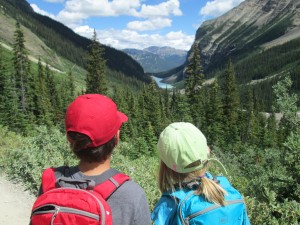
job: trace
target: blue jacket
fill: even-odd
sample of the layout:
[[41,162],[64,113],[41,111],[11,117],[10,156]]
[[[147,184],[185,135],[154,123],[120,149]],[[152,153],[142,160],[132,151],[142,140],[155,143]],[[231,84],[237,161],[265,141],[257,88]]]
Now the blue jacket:
[[[194,194],[194,190],[188,189],[179,189],[174,192],[165,192],[158,201],[151,216],[155,225],[182,225],[186,224],[201,225],[207,224],[208,225],[250,225],[250,222],[248,218],[243,198],[237,190],[231,186],[228,180],[222,176],[215,177],[219,180],[221,186],[227,191],[228,195],[225,196],[226,205],[225,207],[212,203],[206,201],[203,196]],[[206,177],[213,178],[208,172]]]

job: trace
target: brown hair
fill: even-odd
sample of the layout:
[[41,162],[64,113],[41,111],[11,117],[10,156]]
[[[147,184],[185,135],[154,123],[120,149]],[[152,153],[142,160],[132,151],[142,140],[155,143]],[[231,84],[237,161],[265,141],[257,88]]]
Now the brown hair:
[[[175,191],[176,187],[181,189],[185,187],[187,183],[199,180],[200,176],[206,172],[207,168],[207,164],[201,169],[193,172],[187,173],[178,173],[167,167],[165,163],[162,160],[160,163],[159,178],[158,182],[160,191],[162,192],[169,191]],[[224,197],[227,193],[222,187],[213,180],[206,177],[202,177],[200,184],[195,191],[195,195],[202,195],[207,201],[224,206],[225,205],[225,201]]]
[[91,144],[91,139],[86,135],[81,133],[69,131],[68,133],[67,131],[67,137],[70,142],[70,146],[73,152],[80,160],[90,162],[102,162],[106,160],[111,154],[113,150],[117,143],[117,135],[116,135],[109,141],[103,145],[96,147],[92,147],[86,148],[86,147],[90,142]]

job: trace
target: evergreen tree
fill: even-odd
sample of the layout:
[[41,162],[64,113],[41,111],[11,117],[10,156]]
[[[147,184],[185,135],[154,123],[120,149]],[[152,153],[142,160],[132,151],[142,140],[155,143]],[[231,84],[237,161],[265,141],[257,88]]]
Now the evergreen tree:
[[62,105],[62,101],[60,96],[59,98],[58,87],[58,86],[54,79],[54,77],[50,69],[48,64],[46,64],[45,72],[46,80],[46,84],[48,92],[49,99],[51,104],[51,111],[53,115],[53,122],[56,123],[58,122],[56,121],[62,121],[62,120],[64,117],[64,110],[66,107],[67,106],[63,107]]
[[225,135],[225,139],[226,143],[231,144],[235,143],[239,141],[238,128],[238,122],[237,124],[239,114],[238,113],[240,109],[239,94],[237,87],[235,73],[233,65],[231,60],[229,60],[227,68],[225,72],[225,80],[224,82],[222,92],[223,90],[223,109],[224,115]]
[[208,100],[209,100],[206,107],[206,121],[207,125],[206,132],[205,131],[208,140],[210,143],[215,145],[222,146],[224,142],[223,137],[224,133],[223,129],[223,109],[221,96],[220,87],[218,83],[218,81],[214,81],[211,86],[210,89],[208,96]]
[[202,69],[200,57],[200,52],[197,43],[195,43],[192,48],[193,48],[193,52],[186,70],[185,72],[186,76],[185,83],[185,93],[187,97],[187,100],[189,104],[192,119],[193,118],[194,123],[197,127],[201,128],[203,127],[204,115],[205,114],[203,105],[204,105],[203,101],[204,101],[202,91],[201,93],[201,88],[203,85],[204,79],[204,75]]
[[194,42],[192,55],[189,61],[187,68],[185,72],[186,76],[185,83],[185,92],[188,98],[192,100],[193,97],[199,88],[203,85],[204,79],[204,75],[202,69],[200,55],[199,49],[197,43],[195,43]]
[[147,85],[143,84],[141,92],[141,94],[137,96],[138,100],[138,111],[137,111],[139,116],[138,117],[136,121],[137,123],[137,132],[138,134],[142,134],[144,129],[146,125],[146,122],[148,118],[148,114],[146,108],[147,102],[146,104],[144,96],[145,94],[146,90],[146,86]]
[[[168,104],[169,104],[168,101],[169,101],[168,98],[166,98],[165,94],[167,93],[163,92],[165,93],[159,92],[159,103],[160,107],[161,111],[160,109],[161,120],[160,129],[164,128],[165,127],[170,124]],[[168,116],[167,114],[168,112]]]
[[127,123],[126,123],[123,125],[128,127],[127,132],[127,136],[130,137],[134,137],[138,136],[139,133],[138,132],[140,124],[140,117],[141,119],[139,112],[138,100],[136,96],[130,91],[128,89],[126,96],[126,97],[128,104],[128,115],[129,119]]
[[52,122],[52,110],[50,98],[49,94],[49,90],[47,88],[46,81],[46,77],[43,66],[40,59],[39,58],[38,65],[38,70],[37,77],[35,85],[36,85],[36,112],[37,120],[38,124],[43,125],[49,126],[53,125]]
[[114,101],[117,105],[119,110],[126,114],[129,118],[129,121],[125,123],[122,125],[122,129],[120,134],[121,140],[122,140],[126,141],[130,139],[131,131],[132,120],[131,115],[131,110],[128,109],[129,102],[127,100],[129,100],[130,96],[130,93],[126,93],[126,92],[124,88],[114,86],[114,94],[113,99]]
[[75,87],[74,76],[71,70],[68,72],[67,81],[67,87],[68,93],[67,98],[68,103],[70,103],[74,100],[75,96]]
[[7,108],[7,104],[9,100],[8,91],[8,79],[9,79],[7,75],[6,67],[4,63],[3,54],[1,44],[0,46],[0,124],[4,125],[8,125],[7,123],[8,121],[6,120],[7,116],[8,113],[9,115],[9,111]]
[[114,89],[114,93],[113,97],[114,103],[115,101],[117,105],[119,110],[123,112],[127,115],[127,114],[129,110],[128,111],[127,100],[126,101],[125,97],[128,97],[126,92],[124,88],[120,86],[116,87],[115,85]]
[[263,147],[266,148],[273,148],[277,147],[278,144],[277,137],[278,128],[276,120],[275,113],[271,113],[267,120],[267,125],[264,130],[264,143]]
[[164,103],[165,112],[165,116],[168,118],[170,118],[171,114],[170,109],[170,91],[166,88],[163,95]]
[[40,58],[39,57],[38,64],[37,75],[35,81],[35,87],[37,88],[33,98],[34,106],[33,112],[37,119],[38,123],[39,123],[40,118],[42,114],[42,110],[41,107],[42,107],[40,95],[41,89],[40,91],[39,81],[40,83],[39,78],[43,76],[44,75],[40,75],[43,73],[43,69]]
[[33,124],[32,117],[31,107],[34,105],[32,100],[33,96],[30,96],[29,91],[32,87],[33,84],[32,79],[30,72],[30,64],[25,46],[25,42],[23,33],[18,22],[16,24],[16,29],[14,33],[13,57],[13,72],[12,79],[18,99],[18,109],[17,114],[18,113],[17,117],[19,118],[18,128],[23,131],[27,130],[29,126]]
[[178,90],[174,88],[173,90],[171,104],[171,110],[172,120],[175,121],[190,122],[192,123],[193,121],[191,117],[190,109],[187,100],[186,95],[182,94]]
[[25,131],[24,124],[26,123],[24,115],[19,107],[19,97],[16,90],[13,79],[9,79],[8,82],[7,89],[6,87],[8,99],[6,101],[6,109],[7,111],[5,119],[6,121],[5,125],[9,127],[13,131],[18,132],[22,131],[21,132]]
[[[144,122],[147,123],[149,121],[151,124],[154,130],[154,134],[158,136],[161,131],[161,125],[162,127],[161,120],[161,111],[160,106],[159,95],[156,84],[154,80],[152,80],[151,83],[144,88],[143,92],[144,104],[145,114],[145,118]],[[144,127],[148,126],[146,123],[145,126]]]
[[146,147],[145,151],[143,155],[153,156],[156,155],[156,149],[157,141],[157,136],[155,134],[154,128],[152,126],[150,121],[148,121],[144,130],[143,136],[147,144],[147,149]]
[[105,75],[106,65],[106,61],[104,58],[104,49],[100,44],[97,39],[96,31],[94,29],[91,46],[90,44],[89,49],[87,64],[87,68],[86,87],[86,93],[97,93],[106,95],[107,93],[107,83]]
[[254,110],[255,114],[255,122],[253,128],[254,126],[258,127],[255,129],[255,128],[253,129],[257,131],[253,139],[252,139],[255,145],[261,147],[259,148],[263,148],[265,141],[265,130],[267,126],[267,119],[266,114],[261,112],[255,111]]
[[242,142],[245,143],[253,144],[258,144],[259,142],[259,134],[260,128],[258,123],[258,119],[259,113],[254,111],[254,99],[253,92],[249,87],[248,90],[246,98],[245,110],[243,110],[240,114],[240,116],[244,114],[244,118],[239,120],[240,122],[241,120],[243,125],[244,123],[244,130],[240,129],[241,137]]
[[178,90],[177,92],[176,88],[173,88],[171,97],[170,106],[170,114],[172,118],[172,120],[174,120],[176,111],[178,104]]
[[26,93],[27,89],[27,84],[29,73],[28,74],[29,66],[29,62],[27,54],[25,47],[25,44],[24,35],[20,27],[20,25],[17,21],[16,25],[16,29],[14,33],[14,39],[13,54],[14,52],[13,61],[13,65],[14,71],[13,77],[17,88],[19,93],[18,93],[20,100],[20,105],[23,112],[25,113],[27,109]]

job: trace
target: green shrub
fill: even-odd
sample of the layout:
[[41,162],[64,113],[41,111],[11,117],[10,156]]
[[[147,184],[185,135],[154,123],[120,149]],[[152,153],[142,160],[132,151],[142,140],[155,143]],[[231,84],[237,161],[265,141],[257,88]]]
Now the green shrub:
[[7,154],[17,148],[21,146],[23,138],[19,135],[18,135],[13,132],[9,131],[7,127],[0,126],[0,167],[2,167],[6,164],[7,158]]
[[127,174],[135,181],[145,190],[149,203],[150,209],[152,210],[160,195],[157,184],[158,164],[159,161],[157,157],[140,156],[140,158],[133,160],[119,153],[125,152],[123,151],[128,148],[128,143],[121,143],[116,150],[113,155],[112,160],[112,167],[113,167]]
[[75,160],[70,151],[65,137],[57,128],[48,129],[45,127],[37,127],[35,132],[36,136],[24,138],[22,138],[22,145],[10,150],[6,152],[5,170],[12,179],[22,181],[25,185],[31,192],[36,193],[38,189],[40,184],[41,174],[44,169],[51,166],[68,165],[73,164]]
[[272,202],[266,203],[268,202],[263,202],[259,201],[255,198],[246,197],[247,211],[252,225],[296,225],[300,224],[300,206],[299,202],[293,201],[288,201],[287,199],[282,203],[276,202],[274,193],[269,193],[274,196]]

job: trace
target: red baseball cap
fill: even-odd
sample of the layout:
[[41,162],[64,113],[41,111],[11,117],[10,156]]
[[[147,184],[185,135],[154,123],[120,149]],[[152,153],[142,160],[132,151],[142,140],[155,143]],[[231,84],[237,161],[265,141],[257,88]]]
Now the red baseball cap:
[[128,117],[123,113],[118,111],[115,103],[111,99],[106,96],[98,94],[86,94],[77,97],[69,106],[66,111],[65,124],[67,132],[71,131],[81,133],[86,135],[90,138],[92,142],[85,147],[97,147],[106,143],[113,138],[113,137],[121,127],[122,123],[127,121]]

